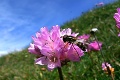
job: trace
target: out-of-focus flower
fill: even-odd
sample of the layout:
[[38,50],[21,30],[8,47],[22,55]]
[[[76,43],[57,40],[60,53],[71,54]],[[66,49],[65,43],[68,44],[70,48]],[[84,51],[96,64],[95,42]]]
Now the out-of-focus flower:
[[74,45],[73,47],[73,44],[67,44],[63,41],[62,36],[67,35],[76,37],[79,34],[77,33],[72,33],[72,30],[70,28],[66,29],[63,29],[61,32],[59,27],[57,24],[55,27],[54,25],[52,29],[50,32],[47,28],[43,27],[45,28],[41,28],[40,32],[38,32],[36,33],[36,37],[32,37],[33,39],[33,43],[31,43],[29,49],[28,47],[29,52],[33,53],[31,54],[39,55],[39,56],[35,61],[36,64],[43,65],[47,65],[48,70],[52,70],[57,67],[61,67],[63,64],[61,63],[66,63],[67,60],[67,62],[72,61],[78,61],[80,60],[80,56],[81,58],[84,54],[82,50],[76,46]]
[[107,70],[107,67],[111,68],[111,65],[106,62],[102,63],[102,70]]
[[101,2],[97,4],[95,5],[97,6],[103,6],[104,4],[105,3]]
[[97,28],[93,28],[92,27],[91,31],[95,32],[99,30]]
[[118,22],[120,25],[120,8],[117,8],[117,13],[113,14],[115,15],[113,16],[117,24]]
[[102,45],[102,43],[101,42],[93,41],[95,42],[90,42],[92,43],[88,44],[88,50],[90,51],[94,50],[92,51],[99,51],[101,49]]
[[120,29],[120,23],[119,23],[115,25],[118,27],[116,28]]
[[[119,30],[120,30],[120,8],[117,8],[117,13],[113,14],[115,15],[113,16],[116,22],[116,25]],[[119,33],[118,36],[120,36]]]
[[90,31],[91,34],[93,34],[99,30],[96,28],[92,28]]
[[114,67],[113,69],[112,66],[106,62],[102,63],[102,70],[106,71],[104,72],[110,75],[113,75],[114,71]]
[[120,33],[119,32],[118,37],[120,37]]

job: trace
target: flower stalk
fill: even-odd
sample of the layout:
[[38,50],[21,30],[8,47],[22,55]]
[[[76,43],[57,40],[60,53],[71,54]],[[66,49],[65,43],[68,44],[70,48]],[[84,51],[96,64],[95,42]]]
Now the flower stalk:
[[[99,43],[97,38],[95,34],[93,32],[93,35],[97,43],[99,48],[100,48],[100,44]],[[100,49],[100,52],[102,56],[104,61],[106,61],[104,56],[102,50]]]
[[[111,74],[111,70],[107,69],[108,72],[110,72],[111,80],[114,80],[114,76],[112,72]],[[100,52],[102,56],[104,61],[106,61],[104,56],[102,52],[102,50],[100,50]],[[93,35],[95,38],[97,42],[99,47],[101,46],[99,45],[97,37],[96,37],[94,33]],[[106,63],[105,66],[107,67]],[[109,68],[109,67],[108,66],[108,68]]]
[[[114,68],[112,68],[110,64],[106,63],[105,57],[103,54],[102,50],[100,49],[101,57],[102,55],[104,62],[105,60],[105,63],[102,64],[102,67],[105,72],[109,75],[110,75],[112,80],[114,80],[114,76],[113,71],[114,73]],[[100,44],[99,43],[97,38],[95,34],[95,32],[96,30],[97,32],[97,28],[95,31],[90,31],[92,32],[91,33],[94,37],[97,43],[99,48],[100,48]]]
[[59,75],[59,79],[61,80],[65,80],[63,78],[63,76],[61,67],[57,67]]
[[103,63],[102,64],[102,70],[104,70],[104,72],[110,76],[111,76],[111,80],[114,80],[114,69],[109,63],[105,62]]

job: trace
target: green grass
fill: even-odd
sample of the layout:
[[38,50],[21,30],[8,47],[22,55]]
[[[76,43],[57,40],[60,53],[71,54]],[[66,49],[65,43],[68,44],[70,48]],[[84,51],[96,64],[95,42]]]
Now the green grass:
[[[116,12],[116,8],[119,7],[120,7],[120,1],[112,4],[106,5],[105,6],[100,8],[96,8],[83,14],[82,16],[72,20],[73,21],[67,22],[63,25],[62,24],[62,28],[68,28],[68,27],[72,28],[73,31],[78,32],[81,34],[88,33],[89,33],[90,29],[96,27],[99,29],[99,32],[96,34],[100,42],[101,41],[103,44],[102,51],[105,56],[106,60],[115,68],[115,80],[120,80],[120,76],[119,78],[120,72],[120,41],[119,37],[117,37],[118,32],[115,26],[115,22],[113,18],[114,13]],[[34,63],[35,56],[29,53],[28,52],[26,48],[25,50],[18,52],[14,52],[0,58],[0,80],[59,80],[59,76],[56,69],[51,72],[46,70],[42,70],[42,68],[46,68],[46,66],[42,66],[36,65]],[[101,64],[103,61],[103,59],[100,53],[101,52],[93,52],[89,54],[87,53],[84,54],[86,55],[82,57],[80,62],[71,62],[67,65],[62,67],[64,78],[66,80],[111,80],[111,77],[107,75],[103,72],[101,68]],[[91,56],[91,57],[89,56],[90,54]]]

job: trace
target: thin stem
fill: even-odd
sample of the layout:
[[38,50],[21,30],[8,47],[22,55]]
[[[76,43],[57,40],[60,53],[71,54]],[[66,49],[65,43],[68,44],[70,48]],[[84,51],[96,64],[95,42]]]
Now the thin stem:
[[[96,40],[99,47],[100,48],[100,46],[98,42],[98,40],[94,33],[93,34],[94,38],[95,36],[95,40]],[[105,58],[101,49],[100,50],[100,52],[105,62],[106,62]],[[110,75],[112,79],[113,80],[114,80],[114,76],[111,72],[110,70]],[[107,67],[108,67],[106,64],[104,65]],[[109,71],[109,70],[108,69],[108,71]]]
[[[93,34],[94,38],[95,36],[95,40],[96,40],[99,47],[100,48],[100,46],[98,42],[98,40],[94,33]],[[102,50],[100,49],[100,52],[104,60],[105,61],[106,61],[104,56]]]
[[114,75],[112,73],[111,76],[112,80],[114,80]]
[[59,75],[60,80],[63,80],[62,69],[59,67],[57,67]]

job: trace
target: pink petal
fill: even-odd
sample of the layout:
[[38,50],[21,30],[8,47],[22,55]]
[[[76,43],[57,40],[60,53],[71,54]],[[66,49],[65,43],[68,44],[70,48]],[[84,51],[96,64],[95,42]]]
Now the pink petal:
[[71,35],[72,31],[69,27],[67,30],[66,28],[66,35]]
[[31,43],[29,48],[28,49],[29,52],[37,55],[41,55],[40,48],[39,48],[35,45]]
[[69,54],[67,56],[69,60],[74,61],[79,61],[80,60],[79,57],[79,53],[77,52],[78,51],[73,48],[75,46],[71,46],[67,54]]
[[90,37],[90,35],[86,34],[82,35],[77,37],[81,39],[88,40]]
[[120,33],[119,32],[118,37],[120,37]]
[[120,14],[116,13],[114,14],[114,18],[118,24],[119,22],[120,24]]
[[42,54],[45,56],[50,56],[51,52],[53,52],[53,50],[49,47],[51,46],[44,46],[43,48],[42,46],[41,53]]
[[120,8],[117,8],[117,11],[120,15]]
[[[102,43],[100,42],[95,41],[91,43],[88,45],[88,48],[91,50],[99,51],[101,49]],[[98,46],[98,44],[99,44],[99,45]]]
[[78,37],[76,36],[80,33],[72,33],[71,36]]
[[108,67],[111,68],[111,65],[106,62],[102,63],[102,70],[104,70]]
[[119,30],[120,28],[120,23],[116,25]]
[[54,63],[53,62],[49,62],[47,68],[48,66],[48,70],[52,70],[57,67],[61,67],[61,64],[59,60],[58,62]]
[[49,70],[53,70],[56,66],[54,63],[50,63],[47,65],[48,69]]
[[41,57],[35,60],[35,63],[41,65],[47,65],[48,63],[48,59],[44,56],[45,57]]

